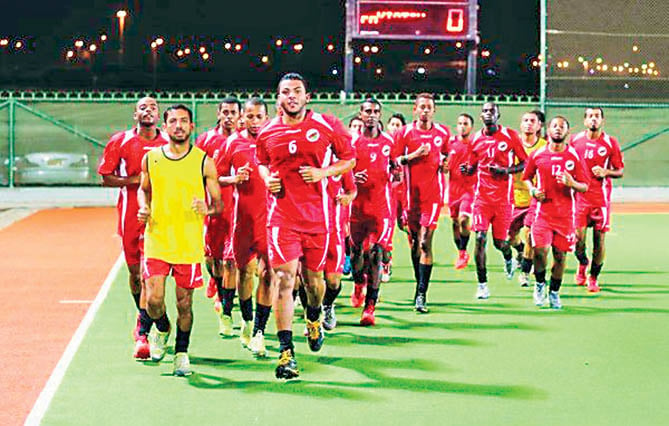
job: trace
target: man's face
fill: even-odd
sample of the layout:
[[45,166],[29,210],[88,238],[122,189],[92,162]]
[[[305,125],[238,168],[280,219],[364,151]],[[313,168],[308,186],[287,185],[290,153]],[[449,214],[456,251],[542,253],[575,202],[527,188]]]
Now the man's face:
[[360,112],[360,117],[364,125],[367,129],[371,129],[378,128],[381,115],[381,108],[378,104],[371,102],[364,102],[361,107]]
[[421,97],[416,100],[414,107],[414,114],[418,120],[424,123],[428,123],[432,122],[435,110],[434,100],[430,99]]
[[349,131],[352,136],[359,135],[362,133],[363,123],[363,121],[359,119],[355,119],[350,122],[349,127]]
[[267,114],[264,106],[260,105],[255,105],[251,104],[245,106],[243,114],[243,120],[245,128],[246,128],[251,136],[256,137],[259,132],[267,120]]
[[146,127],[151,127],[156,125],[160,119],[160,114],[158,105],[156,100],[150,97],[146,97],[141,99],[137,102],[135,111],[133,115],[134,120],[141,126]]
[[541,125],[536,115],[532,113],[524,113],[521,119],[520,128],[522,133],[529,135],[533,135],[537,133],[540,129]]
[[496,104],[490,102],[483,104],[481,115],[480,114],[481,119],[486,126],[493,125],[497,124],[500,115],[499,110]]
[[469,118],[465,116],[459,116],[457,120],[456,127],[457,134],[461,137],[464,138],[470,135],[471,131],[472,131],[473,125]]
[[604,122],[603,114],[601,110],[597,108],[588,108],[585,113],[585,117],[584,121],[585,127],[592,131],[596,131],[600,130]]
[[298,80],[284,80],[280,82],[278,90],[279,91],[278,96],[279,105],[285,114],[295,117],[301,114],[304,110],[309,99],[309,97],[302,81]]
[[194,126],[190,119],[187,111],[180,109],[169,110],[165,122],[165,130],[167,131],[168,135],[172,141],[178,144],[182,144],[188,142],[189,138]]
[[239,117],[239,106],[235,103],[224,103],[220,105],[217,115],[217,117],[221,126],[227,130],[225,131],[231,132],[236,130]]
[[556,143],[563,143],[569,132],[569,127],[567,123],[564,119],[560,118],[556,118],[550,121],[548,130],[548,134],[551,140]]
[[391,133],[393,133],[400,129],[403,125],[400,119],[396,117],[392,117],[389,121],[387,125],[388,131]]

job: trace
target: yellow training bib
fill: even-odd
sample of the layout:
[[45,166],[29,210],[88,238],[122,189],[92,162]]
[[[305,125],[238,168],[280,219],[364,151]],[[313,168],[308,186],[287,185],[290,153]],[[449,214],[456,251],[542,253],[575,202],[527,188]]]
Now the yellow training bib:
[[[527,188],[522,180],[523,171],[518,173],[514,174],[514,205],[519,208],[526,208],[530,206],[531,197]],[[535,144],[531,147],[523,146],[525,151],[528,156],[533,152],[543,147],[547,144],[546,140],[540,137]]]

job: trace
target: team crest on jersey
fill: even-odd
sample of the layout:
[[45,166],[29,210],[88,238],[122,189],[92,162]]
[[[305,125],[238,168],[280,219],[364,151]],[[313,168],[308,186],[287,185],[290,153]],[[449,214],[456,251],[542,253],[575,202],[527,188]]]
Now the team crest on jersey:
[[443,138],[439,136],[436,136],[433,141],[435,145],[435,146],[440,147],[443,143]]
[[571,160],[569,160],[565,162],[565,166],[566,170],[571,171],[575,168],[575,162]]
[[605,156],[607,154],[607,150],[604,146],[600,146],[597,151],[600,156]]
[[336,175],[336,176],[331,177],[332,181],[337,182],[341,180],[342,179],[342,175]]
[[306,139],[310,142],[315,142],[319,139],[320,135],[319,131],[316,129],[309,129],[306,133]]
[[391,147],[387,145],[382,148],[382,154],[387,157],[390,156],[391,151]]
[[500,142],[498,145],[499,152],[500,151],[506,151],[508,147],[508,144],[505,142]]

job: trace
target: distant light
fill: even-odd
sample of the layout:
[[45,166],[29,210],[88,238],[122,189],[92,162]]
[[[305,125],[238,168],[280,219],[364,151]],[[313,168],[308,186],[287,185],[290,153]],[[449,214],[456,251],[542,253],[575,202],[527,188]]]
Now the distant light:
[[491,54],[489,50],[484,50],[481,52],[481,56],[485,58],[486,58],[490,57],[490,53]]
[[206,61],[210,58],[210,57],[209,53],[206,53],[206,52],[202,55],[202,59]]
[[383,71],[382,68],[376,68],[375,73],[376,71],[377,76],[378,75],[382,74]]
[[126,17],[127,16],[127,12],[124,10],[120,10],[116,12],[116,17],[120,19],[122,19]]
[[580,63],[584,62],[584,59],[581,55],[580,57],[579,55],[578,60]]
[[66,57],[69,59],[73,58],[74,54],[75,53],[71,50],[69,50],[68,52],[67,50]]
[[293,49],[297,52],[299,52],[303,50],[303,46],[304,47],[302,43],[298,43],[293,46]]
[[337,74],[338,76],[338,70],[335,68],[331,70],[331,74],[336,76]]
[[634,51],[632,52],[637,52],[639,51],[639,47],[637,45],[633,45],[632,50]]
[[178,57],[182,57],[184,55],[184,51],[180,49],[179,49],[176,54],[177,54]]
[[164,41],[165,40],[161,37],[160,37],[155,40],[155,41],[158,46],[159,46],[163,45]]
[[189,48],[185,48],[184,51],[185,54],[188,55],[191,53],[191,49]]
[[377,46],[371,46],[370,51],[371,49],[371,53],[378,53],[379,51],[379,47]]
[[634,73],[638,73],[639,72],[639,68],[637,67],[634,68]]
[[431,52],[431,49],[428,47],[424,49],[424,54],[428,55],[431,54],[432,50]]
[[224,44],[224,48],[228,50],[230,50],[232,46],[233,45],[229,42],[227,42]]
[[629,73],[632,73],[633,72],[633,68],[629,67],[628,70]]
[[327,50],[331,52],[334,50],[334,45],[330,43],[330,44],[327,45]]
[[653,62],[651,62],[647,65],[651,68],[654,68],[655,67],[655,63]]
[[589,73],[592,74],[590,75],[595,74],[595,70],[591,68],[589,71]]
[[417,71],[418,74],[423,75],[426,73],[426,69],[425,68],[421,66],[422,67],[418,67],[416,71]]
[[613,72],[617,72],[618,71],[618,67],[617,66],[613,66],[612,69]]
[[1,39],[0,42],[0,46],[7,46],[9,42],[9,40],[7,39]]
[[363,51],[366,53],[369,53],[370,51],[370,46],[366,45],[363,47]]
[[104,42],[105,41],[107,40],[107,36],[106,34],[102,34],[100,37],[100,40]]
[[155,41],[150,44],[150,45],[152,49],[156,49],[157,48],[157,44]]
[[199,48],[199,52],[201,53],[205,53],[206,52],[206,48],[203,46]]
[[603,65],[602,66],[602,71],[606,71],[608,70],[608,66],[609,65],[605,64]]
[[91,44],[89,47],[89,49],[91,52],[95,52],[97,50],[97,46],[95,44]]
[[598,57],[597,59],[596,57],[596,62],[597,64],[601,64],[603,61],[604,60],[600,57]]
[[361,61],[361,57],[357,56],[359,57],[355,57],[354,61],[356,64],[360,64],[362,60]]
[[241,51],[242,49],[242,45],[238,43],[238,44],[235,45],[235,50],[237,51]]
[[563,64],[562,62],[558,62],[557,65],[558,68],[563,68]]
[[629,87],[630,87],[628,83],[625,83],[624,86],[625,89],[629,89]]
[[458,43],[457,41],[455,45],[457,49],[462,48],[463,44],[462,42],[458,41]]
[[652,73],[656,76],[660,75],[659,74],[659,71],[656,70]]
[[534,67],[538,67],[539,63],[537,60],[533,60],[532,62],[532,66]]
[[653,73],[653,70],[651,69],[647,69],[647,73],[650,75],[654,74]]
[[75,47],[79,48],[83,47],[84,43],[82,40],[76,40],[74,44],[75,46]]
[[625,68],[627,68],[631,65],[627,62],[626,62],[623,64]]
[[278,39],[275,41],[275,45],[278,47],[282,46],[283,45],[283,41],[282,39]]
[[568,68],[569,66],[569,62],[567,61],[563,61],[563,66],[564,68]]
[[602,66],[601,65],[597,65],[596,67],[597,71],[601,71],[602,70]]
[[587,69],[589,65],[589,62],[588,61],[584,61],[583,63],[583,67]]
[[14,45],[15,49],[21,49],[23,47],[23,43],[21,41],[17,41]]
[[268,56],[264,55],[266,56],[262,56],[261,61],[263,63],[268,63],[269,59]]
[[641,65],[641,69],[645,70],[646,69],[648,68],[648,65],[644,63],[644,64]]

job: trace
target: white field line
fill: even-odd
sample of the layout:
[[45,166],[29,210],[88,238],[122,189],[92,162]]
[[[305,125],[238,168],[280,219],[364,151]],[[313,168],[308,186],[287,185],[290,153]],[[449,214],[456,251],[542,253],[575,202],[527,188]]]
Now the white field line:
[[60,359],[35,403],[25,422],[25,425],[39,425],[43,418],[55,394],[59,387],[70,364],[82,342],[100,307],[106,298],[113,282],[119,271],[124,264],[124,260],[123,255],[120,255],[108,274],[99,291],[95,299],[82,320]]

